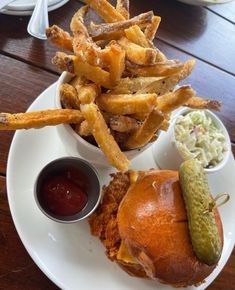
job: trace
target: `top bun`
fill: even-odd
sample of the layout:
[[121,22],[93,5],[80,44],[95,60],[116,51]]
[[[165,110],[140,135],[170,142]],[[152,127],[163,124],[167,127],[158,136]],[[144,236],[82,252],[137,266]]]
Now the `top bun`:
[[[128,251],[131,255],[144,269],[148,277],[154,279],[158,279],[162,282],[178,287],[182,287],[200,284],[213,270],[216,266],[209,266],[199,261],[193,251],[188,228],[187,216],[179,182],[178,172],[174,171],[160,171],[152,170],[145,173],[131,186],[120,204],[118,212],[118,227],[121,238],[123,240]],[[218,211],[216,209],[215,213],[221,239],[223,242],[223,235],[222,226]]]

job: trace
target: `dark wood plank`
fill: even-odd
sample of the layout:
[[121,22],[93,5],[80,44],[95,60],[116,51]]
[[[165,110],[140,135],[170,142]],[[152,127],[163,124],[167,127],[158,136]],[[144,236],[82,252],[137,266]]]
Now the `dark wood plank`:
[[157,36],[166,42],[176,47],[205,61],[223,69],[235,75],[235,44],[235,26],[221,17],[202,7],[199,7],[187,5],[174,0],[168,0],[167,5],[165,0],[150,0],[148,1],[134,1],[131,7],[132,14],[138,14],[143,11],[152,10],[158,15],[162,17],[161,24]]
[[223,17],[229,21],[231,21],[234,25],[235,21],[235,2],[233,1],[222,5],[218,5],[208,6],[207,9]]
[[17,290],[21,289],[28,290],[54,290],[58,289],[41,271],[36,265],[26,251],[17,233],[12,220],[7,200],[6,191],[6,180],[4,177],[0,177],[0,250],[0,289]]
[[[6,180],[4,177],[0,177],[0,250],[0,290],[16,290],[20,289],[29,290],[43,290],[45,289],[52,290],[60,289],[52,283],[40,270],[32,260],[22,244],[13,224],[8,205],[6,193]],[[215,281],[207,288],[208,290],[235,289],[235,248],[230,258],[223,270]],[[235,156],[235,146],[233,146],[233,152]]]
[[[2,55],[0,55],[1,70],[0,71],[0,112],[9,112],[13,113],[20,112],[24,112],[38,95],[43,91],[58,78],[56,75],[53,75],[40,69]],[[0,131],[0,173],[5,173],[6,169],[6,165],[9,148],[13,133],[9,132]]]

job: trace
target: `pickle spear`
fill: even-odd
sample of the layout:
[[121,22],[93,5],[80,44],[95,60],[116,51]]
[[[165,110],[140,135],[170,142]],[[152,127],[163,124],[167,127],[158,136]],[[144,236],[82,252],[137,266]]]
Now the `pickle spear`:
[[222,245],[214,212],[214,209],[210,207],[213,202],[208,183],[208,180],[203,168],[198,161],[191,159],[182,163],[179,170],[179,178],[187,213],[189,229],[193,249],[197,257],[200,261],[209,265],[214,265],[218,263],[222,252]]

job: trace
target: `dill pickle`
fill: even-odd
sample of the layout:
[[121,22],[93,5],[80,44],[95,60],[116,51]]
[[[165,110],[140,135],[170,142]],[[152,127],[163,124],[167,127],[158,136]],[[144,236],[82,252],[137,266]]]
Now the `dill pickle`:
[[190,237],[195,254],[200,261],[209,265],[215,265],[219,261],[222,251],[222,242],[219,233],[217,223],[213,208],[210,212],[209,207],[212,200],[207,177],[201,164],[195,160],[191,159],[182,163],[179,170],[179,178],[187,213]]

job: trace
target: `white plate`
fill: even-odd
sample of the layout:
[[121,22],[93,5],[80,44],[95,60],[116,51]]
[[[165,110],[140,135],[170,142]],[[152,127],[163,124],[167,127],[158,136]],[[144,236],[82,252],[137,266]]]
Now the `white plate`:
[[[107,290],[132,290],[143,289],[147,290],[166,289],[174,289],[168,286],[156,282],[131,277],[120,269],[117,265],[106,258],[103,245],[97,238],[91,236],[87,221],[68,225],[55,223],[43,215],[37,207],[33,195],[34,182],[39,171],[45,164],[54,159],[67,155],[54,127],[47,127],[42,129],[23,130],[16,132],[10,149],[7,168],[7,185],[8,197],[11,213],[18,233],[25,247],[35,262],[48,277],[62,289],[75,290],[79,289],[90,290],[98,289]],[[231,153],[229,162],[220,174],[210,175],[210,183],[213,194],[224,191],[230,192],[231,200],[220,209],[224,228],[224,248],[221,259],[217,268],[208,278],[205,283],[197,289],[203,289],[211,283],[222,269],[229,257],[234,246],[235,234],[235,174],[235,164]],[[30,106],[29,111],[33,111],[54,108],[55,83],[42,93]],[[132,161],[132,168],[145,170],[156,166],[152,157],[151,147]],[[103,183],[107,183],[111,169],[102,170],[98,168]],[[195,286],[188,289],[196,289]]]
[[[0,12],[0,13],[8,15],[23,16],[24,16],[32,15],[33,10],[14,10],[2,9]],[[57,0],[57,3],[48,7],[48,10],[49,12],[57,9],[61,7],[66,4],[69,0],[61,0],[58,2]]]
[[[38,0],[17,0],[7,5],[5,8],[11,10],[33,10],[37,1]],[[62,0],[48,0],[48,6],[51,6],[56,4]]]

